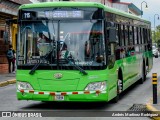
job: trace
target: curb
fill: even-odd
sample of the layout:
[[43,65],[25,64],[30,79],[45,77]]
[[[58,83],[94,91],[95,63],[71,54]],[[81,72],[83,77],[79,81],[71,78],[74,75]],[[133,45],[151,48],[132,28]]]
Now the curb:
[[16,83],[16,79],[12,79],[2,82],[0,82],[0,87],[2,87],[7,86],[7,85]]
[[[156,109],[153,105],[152,102],[153,104],[153,98],[150,98],[150,99],[146,105],[147,110],[154,114],[158,114],[158,117],[153,117],[155,116],[151,117],[153,120],[160,120],[160,110]],[[157,92],[157,96],[160,96],[160,85],[157,89],[158,93]]]
[[146,105],[147,110],[154,114],[158,114],[158,117],[153,117],[155,116],[151,117],[153,120],[160,120],[160,116],[159,118],[160,114],[160,111],[158,110],[149,103],[147,104]]

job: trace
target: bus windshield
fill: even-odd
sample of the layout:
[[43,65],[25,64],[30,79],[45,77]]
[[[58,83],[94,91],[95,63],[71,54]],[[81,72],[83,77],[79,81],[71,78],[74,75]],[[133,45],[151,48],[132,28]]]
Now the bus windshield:
[[56,21],[50,20],[41,20],[37,21],[22,21],[20,25],[20,48],[18,61],[18,65],[25,66],[32,66],[37,63],[41,61],[42,65],[45,66],[57,66],[57,64],[60,66],[73,66],[66,61],[66,58],[69,59],[75,64],[79,66],[84,66],[97,67],[98,70],[100,66],[101,67],[106,65],[105,50],[103,31],[103,24],[102,20],[80,20],[64,21],[60,20]]

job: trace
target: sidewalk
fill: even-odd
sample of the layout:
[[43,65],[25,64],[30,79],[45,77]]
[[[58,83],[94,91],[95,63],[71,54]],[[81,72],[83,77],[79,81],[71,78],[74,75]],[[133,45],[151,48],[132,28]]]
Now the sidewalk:
[[6,85],[15,83],[16,82],[15,75],[14,73],[9,73],[11,74],[0,74],[0,87],[6,86]]
[[148,111],[150,111],[155,114],[158,114],[159,117],[151,117],[155,120],[160,120],[160,87],[158,88],[157,89],[157,104],[153,104],[153,99],[152,97],[146,105]]

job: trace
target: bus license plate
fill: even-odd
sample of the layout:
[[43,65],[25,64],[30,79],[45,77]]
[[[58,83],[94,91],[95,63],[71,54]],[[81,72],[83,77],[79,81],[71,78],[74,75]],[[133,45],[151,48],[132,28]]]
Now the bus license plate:
[[56,95],[55,98],[55,100],[64,100],[64,96],[60,95]]

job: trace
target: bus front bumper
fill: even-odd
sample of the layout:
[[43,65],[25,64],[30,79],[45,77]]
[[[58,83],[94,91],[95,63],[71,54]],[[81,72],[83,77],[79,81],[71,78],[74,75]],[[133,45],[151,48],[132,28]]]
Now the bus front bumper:
[[31,90],[17,90],[17,99],[20,100],[29,100],[46,101],[75,101],[84,102],[91,101],[89,102],[94,101],[92,102],[97,101],[106,101],[108,100],[108,96],[106,91],[84,91],[68,92],[53,92],[43,91],[43,92]]

